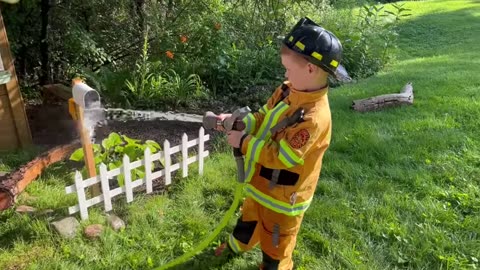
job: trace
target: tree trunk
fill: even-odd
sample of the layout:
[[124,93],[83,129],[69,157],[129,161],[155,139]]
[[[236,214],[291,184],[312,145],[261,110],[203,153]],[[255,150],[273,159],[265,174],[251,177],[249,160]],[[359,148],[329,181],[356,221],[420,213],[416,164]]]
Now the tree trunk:
[[399,94],[390,94],[377,96],[365,99],[357,100],[353,101],[351,108],[357,111],[361,112],[365,112],[383,109],[383,108],[399,106],[404,105],[412,105],[414,98],[413,87],[411,82],[407,83]]
[[40,155],[16,171],[0,178],[0,211],[4,210],[10,207],[14,204],[15,199],[26,187],[29,184],[41,174],[43,170],[52,164],[65,159],[69,155],[82,145],[78,141],[73,142],[73,143],[56,147]]
[[49,0],[41,0],[41,16],[42,20],[41,24],[40,45],[40,52],[41,70],[41,74],[39,80],[40,85],[48,84],[50,76],[49,67],[49,54],[48,37],[49,17],[49,13],[50,7]]

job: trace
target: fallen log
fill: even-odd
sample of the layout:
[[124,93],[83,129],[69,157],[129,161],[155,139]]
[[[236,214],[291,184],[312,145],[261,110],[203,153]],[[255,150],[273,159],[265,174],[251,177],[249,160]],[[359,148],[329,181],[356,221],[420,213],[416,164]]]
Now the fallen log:
[[412,105],[414,98],[413,87],[411,82],[407,83],[399,94],[389,94],[372,97],[366,99],[356,100],[352,102],[351,108],[357,111],[361,112],[365,112],[383,109],[383,108],[399,106],[404,105]]
[[16,171],[5,175],[5,176],[0,177],[0,211],[7,209],[13,205],[17,196],[33,181],[40,175],[45,168],[55,163],[63,160],[71,154],[72,152],[81,147],[80,141],[75,141],[69,144],[58,146],[40,155],[20,168]]

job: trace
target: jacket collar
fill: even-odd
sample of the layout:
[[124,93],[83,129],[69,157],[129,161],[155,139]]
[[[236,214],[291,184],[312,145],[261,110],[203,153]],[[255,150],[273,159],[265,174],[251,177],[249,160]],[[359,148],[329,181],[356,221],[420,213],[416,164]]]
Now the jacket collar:
[[288,100],[290,101],[290,105],[298,105],[306,103],[311,103],[315,102],[319,100],[325,95],[328,93],[328,86],[318,90],[305,92],[307,91],[299,91],[292,87],[290,82],[286,82],[290,89],[290,94],[289,92]]

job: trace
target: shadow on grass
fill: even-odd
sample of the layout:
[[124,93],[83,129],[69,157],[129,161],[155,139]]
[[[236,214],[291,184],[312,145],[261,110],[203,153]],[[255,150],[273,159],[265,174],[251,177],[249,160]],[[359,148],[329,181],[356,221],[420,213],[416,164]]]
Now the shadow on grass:
[[[44,223],[46,227],[52,221],[61,219],[69,215],[67,207],[50,207],[48,203],[42,207],[37,208],[36,203],[42,198],[36,196],[27,195],[23,190],[18,196],[16,204],[11,208],[0,213],[0,249],[9,249],[13,248],[16,242],[29,243],[38,238],[38,233],[35,227]],[[58,162],[45,169],[40,176],[36,178],[33,182],[40,181],[47,186],[47,191],[49,186],[53,188],[60,186],[65,186],[69,184],[73,181],[71,174],[73,168],[64,162]],[[8,163],[12,168],[20,166],[28,162],[40,153],[33,150],[27,151],[20,151],[7,156]],[[20,205],[31,205],[38,209],[31,213],[17,213],[14,209]],[[48,193],[44,195],[48,198]]]
[[[16,213],[13,208],[0,213],[0,249],[6,250],[14,248],[16,242],[27,244],[37,240],[39,236],[37,231],[35,229],[38,224],[44,224],[47,226],[52,221],[61,219],[66,217],[66,212],[64,209],[60,209],[51,211],[44,211],[40,210],[37,212],[25,214]],[[53,228],[49,228],[53,231]]]
[[13,151],[7,152],[0,152],[0,172],[3,168],[5,170],[12,171],[27,163],[41,153],[41,149],[37,147],[32,147],[22,150]]
[[[231,266],[229,265],[236,258],[242,257],[242,255],[223,255],[218,257],[214,256],[214,251],[210,249],[206,249],[201,253],[183,264],[170,268],[172,270],[194,270],[217,269],[224,269],[223,267]],[[258,266],[245,265],[241,268],[235,267],[236,270],[257,270]]]

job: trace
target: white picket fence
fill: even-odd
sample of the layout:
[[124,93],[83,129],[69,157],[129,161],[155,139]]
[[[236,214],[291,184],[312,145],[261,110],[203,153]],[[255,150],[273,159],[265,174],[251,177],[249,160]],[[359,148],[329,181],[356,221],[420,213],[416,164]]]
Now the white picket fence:
[[[77,171],[75,177],[75,184],[66,187],[66,194],[77,193],[78,200],[78,204],[69,208],[69,213],[72,214],[79,212],[82,220],[88,219],[88,208],[95,205],[103,202],[105,212],[112,211],[112,198],[125,193],[127,203],[132,202],[134,198],[133,193],[134,188],[141,186],[145,184],[147,194],[152,192],[152,181],[165,175],[165,185],[171,185],[171,173],[181,168],[183,177],[188,176],[188,165],[198,161],[198,165],[199,175],[203,174],[204,158],[209,155],[209,151],[204,150],[204,143],[210,139],[208,134],[206,134],[202,126],[199,131],[199,137],[188,142],[188,136],[183,133],[181,145],[170,147],[169,141],[165,140],[162,151],[152,154],[148,148],[145,150],[143,159],[132,162],[126,154],[123,158],[123,165],[119,168],[108,171],[106,165],[102,163],[99,168],[99,175],[85,180],[83,180],[81,173]],[[98,196],[88,199],[86,198],[85,189],[100,182],[102,194]],[[124,177],[124,186],[110,190],[109,179],[121,175],[122,173]],[[141,166],[145,166],[145,177],[141,179],[131,179],[131,171]],[[162,170],[152,172],[152,162],[163,159],[164,167]],[[181,151],[182,156],[180,162],[175,164],[171,164],[171,156]],[[188,158],[188,149],[198,145],[198,154]]]

